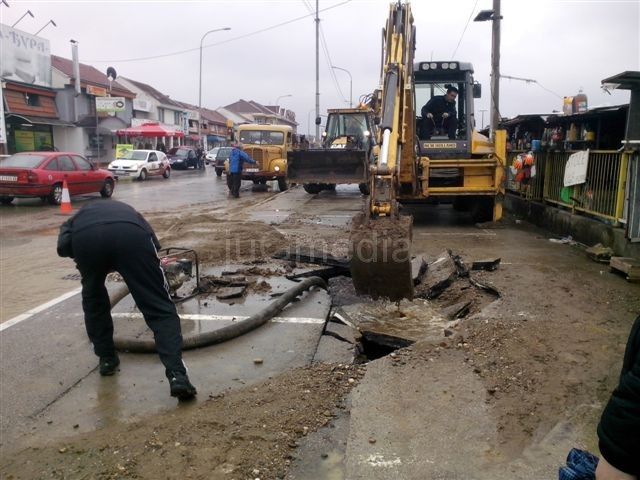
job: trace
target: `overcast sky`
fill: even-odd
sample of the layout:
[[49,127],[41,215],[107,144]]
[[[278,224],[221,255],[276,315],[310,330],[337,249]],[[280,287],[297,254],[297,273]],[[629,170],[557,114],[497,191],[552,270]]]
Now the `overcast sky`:
[[[148,83],[175,99],[198,104],[199,42],[206,31],[229,26],[232,30],[211,33],[204,40],[202,82],[203,107],[216,108],[243,98],[270,105],[280,96],[280,105],[296,112],[300,132],[305,133],[310,118],[312,130],[315,101],[315,29],[312,13],[316,0],[155,1],[57,1],[7,0],[10,7],[0,6],[1,23],[12,25],[29,8],[36,18],[25,17],[16,27],[33,34],[50,19],[56,21],[40,34],[51,41],[51,53],[71,58],[69,39],[78,40],[81,61],[104,71],[112,65],[120,75]],[[628,103],[628,92],[604,93],[599,86],[602,79],[627,70],[640,70],[640,0],[610,0],[588,1],[566,0],[502,0],[501,74],[537,80],[538,84],[501,79],[500,111],[503,116],[561,110],[563,96],[576,95],[581,87],[588,96],[589,106]],[[353,77],[353,101],[379,86],[380,34],[388,16],[388,0],[319,0],[321,28],[330,60],[322,46],[320,56],[320,111],[349,105],[349,74],[330,70],[329,63],[348,70]],[[488,125],[491,22],[469,22],[480,10],[492,8],[492,0],[413,1],[412,6],[417,32],[416,60],[464,60],[474,64],[476,80],[483,84],[483,96],[475,105],[478,124],[485,109],[484,123]]]

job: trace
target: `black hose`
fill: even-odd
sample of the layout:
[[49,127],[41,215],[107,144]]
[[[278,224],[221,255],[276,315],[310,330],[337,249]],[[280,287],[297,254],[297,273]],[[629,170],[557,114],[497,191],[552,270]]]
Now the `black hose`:
[[[318,286],[325,289],[327,288],[325,281],[318,277],[309,277],[285,292],[261,311],[244,320],[236,322],[216,330],[183,337],[182,350],[189,350],[227,341],[249,332],[266,323],[279,313],[300,294],[314,286]],[[117,350],[135,353],[152,353],[156,351],[155,340],[128,338],[121,338],[115,337],[114,342]],[[112,302],[112,308],[116,304]]]

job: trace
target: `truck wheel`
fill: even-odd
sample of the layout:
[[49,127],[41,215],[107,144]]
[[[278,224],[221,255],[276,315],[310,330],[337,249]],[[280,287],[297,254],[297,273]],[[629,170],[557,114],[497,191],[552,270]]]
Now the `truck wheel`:
[[215,171],[217,176],[220,177],[222,176],[223,170],[222,168],[216,168]]
[[303,187],[306,192],[310,194],[316,194],[320,192],[322,188],[319,184],[304,184]]
[[279,191],[282,192],[287,190],[288,189],[288,185],[286,177],[280,177],[277,179]]
[[359,185],[359,189],[362,195],[369,195],[370,193],[369,185],[365,183],[360,183]]
[[478,223],[489,222],[493,220],[493,216],[494,200],[492,197],[475,197],[471,208],[471,212],[474,222]]

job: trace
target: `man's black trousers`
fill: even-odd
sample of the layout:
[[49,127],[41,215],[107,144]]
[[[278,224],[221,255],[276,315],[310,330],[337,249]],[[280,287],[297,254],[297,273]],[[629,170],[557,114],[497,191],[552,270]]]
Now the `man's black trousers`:
[[422,122],[423,128],[423,132],[422,138],[428,140],[432,137],[436,128],[446,131],[449,139],[456,139],[457,117],[452,115],[445,119],[442,118],[442,115],[434,115],[433,118],[423,117]]
[[239,197],[239,193],[241,185],[241,173],[230,173],[228,177],[228,185],[232,195],[237,198]]
[[151,236],[142,228],[135,224],[122,222],[94,226],[73,234],[72,241],[75,262],[82,276],[82,302],[85,318],[86,329],[96,355],[100,357],[106,357],[115,355],[113,339],[113,323],[108,293],[104,283],[108,273],[115,270],[120,273],[126,283],[137,306],[142,313],[149,328],[153,331],[157,350],[168,377],[172,371],[186,373],[181,354],[182,339],[179,317],[170,296],[167,283]]

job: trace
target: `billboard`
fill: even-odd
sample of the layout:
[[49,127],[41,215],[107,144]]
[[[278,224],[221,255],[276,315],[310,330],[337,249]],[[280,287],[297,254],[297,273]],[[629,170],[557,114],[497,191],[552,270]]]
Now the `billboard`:
[[5,25],[0,24],[0,57],[2,58],[0,76],[6,80],[12,80],[24,83],[42,86],[51,87],[51,61],[50,44],[48,40]]
[[125,111],[125,97],[95,97],[96,105],[96,112],[120,112]]

